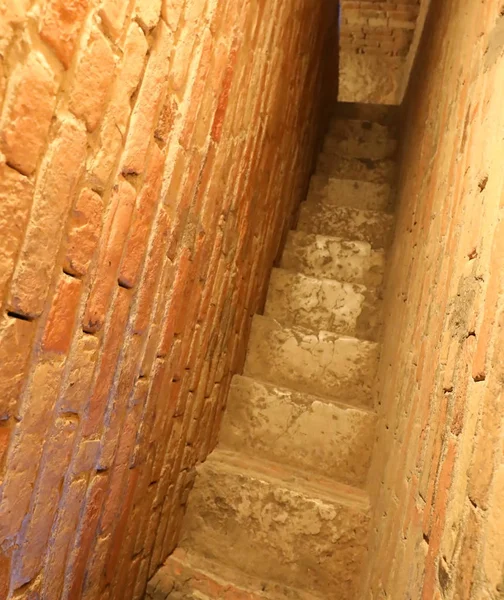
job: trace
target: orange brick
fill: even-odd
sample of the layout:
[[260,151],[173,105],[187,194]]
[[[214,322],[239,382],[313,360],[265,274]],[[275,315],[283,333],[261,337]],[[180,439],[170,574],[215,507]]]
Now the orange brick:
[[162,0],[162,16],[172,31],[177,31],[182,11],[186,0]]
[[75,543],[70,555],[67,574],[65,580],[64,597],[71,598],[80,598],[85,577],[86,569],[102,506],[105,499],[108,480],[107,475],[96,475],[90,482],[84,504],[84,510],[79,525],[78,535]]
[[87,303],[83,324],[85,331],[96,332],[102,328],[110,301],[117,282],[117,274],[123,249],[129,230],[135,202],[136,194],[135,190],[128,182],[121,180],[115,188],[113,192],[103,235],[104,241],[100,249],[93,287]]
[[87,272],[99,239],[102,225],[103,202],[100,196],[88,188],[84,188],[81,192],[72,212],[67,238],[66,250],[64,264],[65,272],[81,276],[86,274]]
[[131,111],[131,97],[137,89],[144,66],[148,45],[141,28],[133,21],[129,27],[124,45],[122,60],[119,66],[117,77],[111,92],[111,99],[107,107],[99,132],[100,144],[97,148],[89,166],[91,173],[94,189],[104,189],[112,173],[123,145],[123,140],[127,130],[128,122]]
[[[168,237],[168,231],[169,221],[164,207],[159,207],[153,230],[153,235],[146,259],[139,292],[136,303],[134,329],[135,333],[141,334],[145,331],[149,324],[151,316],[151,311],[155,301],[156,287],[161,276],[161,271],[160,267],[163,263],[163,257]],[[170,270],[171,265],[169,261],[166,269]]]
[[110,82],[113,78],[115,67],[115,59],[109,44],[105,37],[97,28],[93,28],[90,32],[86,45],[81,50],[78,56],[74,78],[69,97],[69,107],[76,117],[84,119],[88,130],[92,132],[97,126],[102,116],[109,91]]
[[191,251],[186,247],[180,255],[179,262],[170,298],[167,305],[167,309],[164,320],[163,332],[158,352],[158,356],[164,356],[168,353],[174,337],[175,333],[181,330],[181,320],[180,322],[181,312],[184,308],[183,301],[184,297],[189,284],[191,273]]
[[128,317],[131,299],[129,292],[122,288],[118,288],[112,307],[110,321],[106,330],[97,374],[94,387],[87,408],[83,432],[86,437],[101,431],[103,425],[102,421],[110,398],[111,387],[114,379],[117,363],[121,350],[125,333],[125,329]]
[[228,60],[216,111],[214,117],[212,128],[212,137],[217,143],[221,139],[224,120],[226,115],[231,87],[233,81],[239,46],[238,38],[234,38],[229,55]]
[[2,391],[0,407],[0,419],[5,420],[12,416],[16,416],[22,388],[28,370],[29,360],[32,349],[32,343],[35,333],[35,328],[34,324],[24,320],[4,316],[0,322],[0,378],[2,382]]
[[164,155],[159,149],[157,145],[153,144],[151,157],[146,172],[146,179],[143,187],[138,196],[130,235],[126,244],[119,273],[119,282],[126,287],[134,287],[138,279],[147,244],[153,216],[160,192],[164,163]]
[[122,173],[143,173],[147,151],[154,132],[155,125],[166,91],[166,82],[169,71],[170,59],[170,54],[172,47],[172,34],[165,24],[161,21],[156,31],[156,37],[153,49],[150,56],[132,115],[124,152],[122,159]]
[[30,317],[37,317],[42,313],[62,236],[65,219],[71,205],[77,182],[84,166],[86,147],[86,134],[72,119],[65,119],[60,124],[59,131],[46,156],[38,179],[29,222],[18,263],[12,280],[9,305],[14,312]]
[[66,413],[73,413],[82,415],[82,410],[87,400],[91,390],[93,376],[97,361],[100,342],[98,338],[80,331],[75,337],[69,358],[69,371],[60,401],[59,406],[61,412]]
[[40,28],[40,37],[51,46],[60,60],[67,69],[69,67],[74,53],[78,35],[83,24],[89,4],[89,0],[49,0],[44,6]]
[[56,92],[58,88],[58,77],[47,62],[42,54],[34,50],[28,56],[25,64],[17,66],[9,81],[0,121],[0,147],[10,165],[26,175],[30,175],[34,172],[47,140],[52,117],[56,101]]
[[157,24],[160,16],[162,0],[137,0],[135,6],[135,14],[138,19],[144,28],[151,29]]
[[0,303],[3,300],[9,280],[12,275],[20,246],[22,242],[29,214],[33,193],[33,186],[29,179],[0,162]]
[[37,363],[22,402],[20,413],[21,420],[15,428],[7,461],[7,466],[3,483],[2,498],[0,504],[0,533],[3,539],[11,539],[16,536],[28,510],[42,452],[43,444],[50,426],[48,415],[52,414],[58,396],[64,360],[59,358],[50,360],[44,359]]
[[46,352],[67,353],[71,343],[77,310],[80,298],[81,288],[81,282],[64,274],[60,278],[56,288],[51,307],[45,327],[41,343],[42,349]]
[[86,492],[86,480],[81,479],[72,482],[64,492],[62,498],[62,504],[58,511],[48,550],[47,557],[43,570],[43,582],[42,595],[49,600],[60,600],[62,596],[66,563],[68,552],[76,532],[81,508]]
[[14,580],[15,587],[23,585],[32,579],[39,570],[42,564],[45,548],[48,542],[60,495],[61,486],[70,458],[77,427],[77,421],[60,417],[55,423],[44,448],[43,463],[38,482],[34,492],[35,498],[30,516],[23,531],[23,535],[19,543],[20,547],[20,559],[17,564]]
[[103,0],[99,10],[99,14],[108,30],[113,38],[118,39],[123,30],[123,27],[127,12],[132,3],[131,1],[119,0]]

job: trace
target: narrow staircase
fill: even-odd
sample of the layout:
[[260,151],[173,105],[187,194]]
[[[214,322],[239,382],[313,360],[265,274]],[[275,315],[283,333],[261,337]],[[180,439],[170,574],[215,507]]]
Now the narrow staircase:
[[264,314],[254,317],[244,372],[232,380],[219,446],[199,469],[189,501],[181,544],[149,583],[147,598],[158,600],[208,600],[311,599],[358,600],[359,582],[366,556],[370,501],[365,487],[375,435],[374,386],[380,351],[381,288],[386,250],[391,240],[393,226],[391,185],[395,175],[395,131],[386,110],[368,108],[367,120],[352,118],[332,120],[306,202],[302,203],[296,231],[290,231],[279,267],[273,269]]

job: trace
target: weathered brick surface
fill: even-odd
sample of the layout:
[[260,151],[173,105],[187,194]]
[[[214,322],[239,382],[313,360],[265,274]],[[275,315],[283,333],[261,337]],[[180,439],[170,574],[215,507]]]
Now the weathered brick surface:
[[502,480],[504,421],[502,388],[503,368],[504,281],[502,263],[504,258],[503,211],[504,174],[502,168],[504,116],[497,89],[504,89],[503,28],[502,3],[495,0],[481,3],[451,1],[432,4],[405,103],[396,236],[391,255],[385,302],[387,317],[379,378],[381,423],[371,479],[371,493],[376,497],[369,569],[364,584],[372,598],[406,598],[460,600],[501,597],[504,547],[502,532]]
[[323,60],[336,4],[328,1],[134,0],[48,0],[42,4],[21,0],[0,8],[0,598],[43,598],[49,600],[140,600],[148,578],[176,545],[195,466],[214,448],[231,374],[241,369],[251,318],[263,299],[270,268],[296,205],[305,194],[324,112]]

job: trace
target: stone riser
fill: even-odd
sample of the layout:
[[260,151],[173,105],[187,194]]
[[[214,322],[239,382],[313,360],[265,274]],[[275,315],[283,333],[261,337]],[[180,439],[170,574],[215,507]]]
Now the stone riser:
[[345,206],[362,210],[386,211],[390,208],[392,195],[390,185],[386,183],[376,183],[347,179],[342,179],[330,178],[318,175],[313,175],[310,184],[310,189],[308,197],[308,202],[322,202],[328,205],[335,206]]
[[249,346],[244,369],[245,375],[302,392],[330,397],[338,401],[357,406],[372,407],[372,386],[377,369],[379,352],[378,344],[349,337],[323,332],[315,333],[297,328],[285,328],[272,319],[256,315],[253,320]]
[[376,414],[349,406],[331,403],[326,399],[278,387],[241,376],[235,376],[232,382],[220,437],[221,446],[253,457],[274,460],[286,465],[327,476],[341,482],[359,487],[365,485],[374,439]]
[[393,217],[382,212],[358,210],[345,207],[336,207],[320,202],[304,202],[301,208],[298,224],[298,229],[309,233],[313,233],[353,240],[368,242],[374,250],[387,248],[390,244],[393,231]]
[[350,179],[378,183],[389,183],[394,179],[396,168],[395,160],[389,159],[374,160],[369,158],[348,158],[324,152],[319,157],[317,165],[317,174],[335,178],[346,179]]
[[280,266],[288,270],[319,278],[334,279],[343,282],[362,284],[368,287],[376,287],[380,285],[383,279],[384,261],[385,257],[383,251],[373,251],[367,242],[357,241],[347,241],[340,238],[307,233],[302,231],[291,231],[288,236],[285,248],[281,259]]
[[281,269],[273,269],[270,281],[264,315],[277,321],[287,327],[303,327],[316,332],[321,330],[373,341],[377,340],[380,329],[380,309],[381,305],[376,293],[360,285],[310,277]]
[[195,549],[207,559],[219,561],[250,576],[266,580],[280,581],[285,585],[332,595],[337,590],[339,600],[355,600],[356,586],[366,552],[369,520],[367,500],[355,490],[311,477],[310,483],[278,465],[217,450],[198,470],[198,475],[188,504],[182,548],[189,551]]

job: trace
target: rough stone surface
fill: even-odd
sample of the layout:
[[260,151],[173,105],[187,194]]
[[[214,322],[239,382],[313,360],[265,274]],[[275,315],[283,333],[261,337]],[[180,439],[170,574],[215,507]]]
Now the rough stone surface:
[[[219,450],[199,468],[194,489],[190,497],[181,548],[197,547],[202,555],[211,559],[225,560],[226,564],[262,579],[280,581],[289,586],[328,591],[337,589],[341,600],[351,600],[356,594],[356,577],[365,553],[367,539],[368,503],[366,494],[320,477],[310,477],[279,465]],[[236,548],[247,549],[246,556],[236,552]]]
[[232,381],[220,438],[221,446],[253,457],[272,460],[360,487],[365,484],[374,440],[375,415],[371,412],[332,402],[327,398],[300,393],[242,376],[235,376]]
[[388,247],[392,240],[394,219],[392,215],[374,211],[367,211],[344,207],[334,207],[323,202],[307,201],[302,204],[298,224],[298,229],[310,233],[315,233],[342,238],[350,240],[365,241],[369,243],[373,249],[383,249]]
[[325,177],[327,176],[314,175],[311,180],[309,198],[317,201],[321,200],[325,203],[335,206],[345,206],[363,210],[381,210],[386,211],[391,208],[392,199],[391,186],[385,183],[377,183],[348,179],[340,179]]
[[350,241],[328,236],[306,233],[302,231],[291,231],[288,236],[280,264],[282,268],[319,278],[334,279],[343,282],[362,284],[369,287],[375,287],[380,285],[383,279],[384,261],[384,252],[372,250],[369,243],[361,241]]
[[395,161],[389,158],[379,159],[358,158],[342,156],[328,152],[322,152],[319,157],[317,170],[320,174],[324,174],[332,178],[351,179],[376,183],[389,183],[394,179],[396,167]]
[[182,548],[177,548],[156,574],[149,582],[146,594],[146,600],[164,600],[171,598],[194,600],[208,599],[215,600],[317,600],[315,596],[305,591],[291,588],[273,581],[262,580],[247,576],[243,572],[205,558],[185,552]]
[[371,293],[363,286],[326,279],[318,279],[295,273],[282,269],[273,269],[270,281],[264,315],[273,319],[287,327],[298,326],[315,331],[322,330],[376,341],[380,328],[380,303],[375,294]]
[[378,363],[379,349],[376,343],[360,340],[353,337],[339,335],[323,331],[315,332],[305,329],[283,327],[274,320],[256,315],[253,321],[248,352],[244,369],[245,375],[294,389],[298,391],[335,397],[338,401],[358,406],[372,406],[372,386]]
[[325,139],[323,148],[324,152],[341,156],[376,160],[389,158],[395,154],[397,146],[397,142],[390,128],[375,122],[343,119],[339,119],[332,122],[328,134]]

